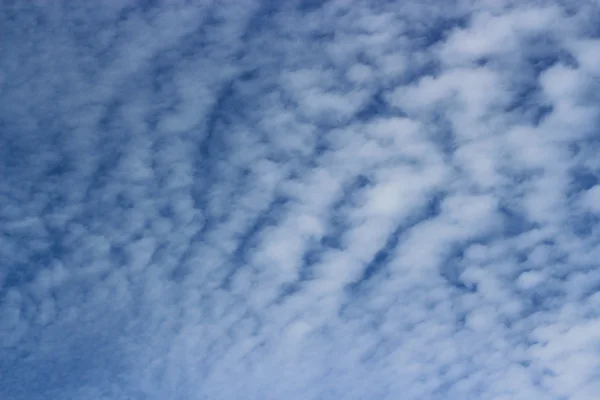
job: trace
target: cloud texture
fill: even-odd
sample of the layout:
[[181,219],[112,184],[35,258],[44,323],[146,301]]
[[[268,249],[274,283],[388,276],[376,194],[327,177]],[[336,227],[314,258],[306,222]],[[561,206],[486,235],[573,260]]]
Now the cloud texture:
[[180,400],[215,399],[596,400],[600,391],[600,211],[600,5],[593,1],[259,1],[75,1],[2,1],[0,9],[0,399]]

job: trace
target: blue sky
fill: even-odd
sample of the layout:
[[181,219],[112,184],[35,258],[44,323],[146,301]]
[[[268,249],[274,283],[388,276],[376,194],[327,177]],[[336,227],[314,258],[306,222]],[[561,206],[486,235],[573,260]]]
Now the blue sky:
[[592,1],[265,1],[4,1],[0,6],[0,399],[180,400],[216,399],[596,400],[600,389],[600,132],[600,7]]

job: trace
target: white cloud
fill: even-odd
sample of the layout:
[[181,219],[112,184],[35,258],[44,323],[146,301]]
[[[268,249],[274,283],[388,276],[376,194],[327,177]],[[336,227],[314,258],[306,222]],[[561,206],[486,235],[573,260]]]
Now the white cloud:
[[600,288],[598,228],[600,166],[597,155],[597,17],[585,4],[480,2],[371,3],[355,1],[277,3],[246,1],[228,4],[204,1],[146,5],[104,3],[96,6],[57,3],[0,5],[0,32],[6,43],[0,55],[0,399],[70,398],[109,399],[135,398],[364,399],[592,399],[598,393]]

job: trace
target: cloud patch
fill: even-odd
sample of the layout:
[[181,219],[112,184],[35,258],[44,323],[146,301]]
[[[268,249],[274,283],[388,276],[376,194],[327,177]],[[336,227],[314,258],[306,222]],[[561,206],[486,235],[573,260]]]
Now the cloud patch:
[[593,399],[598,390],[599,274],[600,166],[598,159],[598,15],[589,4],[479,3],[373,4],[359,1],[289,2],[244,1],[233,5],[204,2],[69,4],[5,4],[0,7],[0,35],[6,39],[0,54],[0,398],[17,399],[282,399],[392,399]]

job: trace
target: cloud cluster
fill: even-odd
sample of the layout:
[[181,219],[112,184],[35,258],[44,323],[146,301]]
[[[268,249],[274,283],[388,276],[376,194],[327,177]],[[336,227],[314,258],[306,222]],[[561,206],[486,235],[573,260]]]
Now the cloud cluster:
[[594,2],[476,2],[262,1],[212,2],[202,0],[159,2],[10,2],[0,5],[0,223],[0,399],[388,399],[593,400],[600,389],[600,171],[598,123],[600,119],[600,12]]

